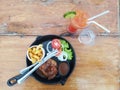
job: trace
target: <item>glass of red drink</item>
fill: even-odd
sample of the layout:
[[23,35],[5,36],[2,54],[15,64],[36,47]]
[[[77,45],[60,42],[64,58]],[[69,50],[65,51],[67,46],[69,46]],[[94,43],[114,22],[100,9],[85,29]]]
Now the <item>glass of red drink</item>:
[[78,29],[82,29],[86,27],[87,25],[88,17],[87,13],[81,10],[76,10],[76,12],[75,10],[76,14],[72,19],[71,17],[70,23],[68,27],[69,28],[67,28],[69,33],[75,33]]

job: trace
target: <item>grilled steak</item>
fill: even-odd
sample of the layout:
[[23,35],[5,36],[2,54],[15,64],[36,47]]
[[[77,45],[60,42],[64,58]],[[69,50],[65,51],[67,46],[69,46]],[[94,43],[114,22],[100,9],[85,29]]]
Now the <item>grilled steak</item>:
[[48,61],[43,64],[43,65],[39,67],[39,69],[43,74],[44,76],[48,78],[48,80],[53,79],[56,75],[58,71],[57,69],[57,65],[56,61],[52,60],[54,59],[49,59]]

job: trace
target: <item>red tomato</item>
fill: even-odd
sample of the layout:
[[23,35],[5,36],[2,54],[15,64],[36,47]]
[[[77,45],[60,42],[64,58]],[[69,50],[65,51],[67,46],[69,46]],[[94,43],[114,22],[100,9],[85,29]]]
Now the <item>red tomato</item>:
[[60,48],[59,47],[58,52],[56,56],[59,56],[61,54],[62,50],[62,48]]
[[51,44],[53,45],[51,46],[55,49],[59,50],[61,47],[61,43],[59,39],[53,39]]

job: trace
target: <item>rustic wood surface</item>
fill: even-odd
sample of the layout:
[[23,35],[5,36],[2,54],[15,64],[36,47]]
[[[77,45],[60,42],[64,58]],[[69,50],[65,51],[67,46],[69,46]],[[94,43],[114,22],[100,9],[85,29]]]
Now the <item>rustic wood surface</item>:
[[[0,62],[1,60],[0,67],[0,90],[56,90],[119,90],[120,88],[120,83],[119,85],[120,79],[119,67],[120,61],[120,42],[118,26],[118,14],[119,0],[53,0],[55,1],[50,0],[50,2],[41,2],[46,0],[0,0]],[[111,30],[111,34],[107,36],[100,36],[96,38],[95,45],[93,46],[89,46],[81,44],[79,42],[77,38],[67,37],[63,37],[65,38],[71,43],[75,50],[76,54],[76,66],[72,74],[68,79],[65,85],[61,86],[60,84],[54,85],[48,85],[41,83],[37,81],[32,77],[29,77],[23,84],[10,87],[6,84],[7,80],[13,76],[18,74],[20,70],[26,67],[26,65],[25,58],[27,49],[29,46],[35,39],[37,35],[41,35],[54,34],[58,35],[61,33],[66,31],[66,27],[68,23],[68,21],[63,18],[63,14],[67,11],[71,10],[76,8],[79,8],[84,10],[88,12],[90,17],[106,10],[110,10],[110,13],[106,15],[100,17],[96,19],[95,20],[106,27]],[[101,29],[94,25],[91,26],[98,30],[98,31],[102,31]]]

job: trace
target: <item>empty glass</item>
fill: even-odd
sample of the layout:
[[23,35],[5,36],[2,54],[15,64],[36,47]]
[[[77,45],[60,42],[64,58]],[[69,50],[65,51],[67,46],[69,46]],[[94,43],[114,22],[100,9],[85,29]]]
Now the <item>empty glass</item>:
[[85,29],[83,29],[80,33],[78,37],[79,42],[86,45],[94,45],[95,44],[96,32],[93,32],[95,31],[88,28]]

